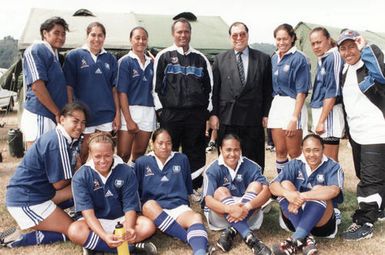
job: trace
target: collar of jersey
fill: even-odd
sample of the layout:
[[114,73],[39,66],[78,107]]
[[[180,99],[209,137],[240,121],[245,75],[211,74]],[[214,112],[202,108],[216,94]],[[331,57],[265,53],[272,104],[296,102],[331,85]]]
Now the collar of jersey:
[[131,50],[130,52],[129,50],[128,56],[137,60],[140,66],[144,71],[146,67],[150,64],[151,60],[151,58],[146,55],[144,55],[145,57],[145,63],[143,66],[138,56]]
[[[308,173],[312,173],[316,171],[322,164],[323,166],[323,163],[328,161],[329,160],[327,156],[323,155],[321,162],[317,167],[316,169],[312,170],[311,169],[306,160],[303,154],[301,154],[297,159],[301,161],[305,164],[307,174]],[[310,174],[307,175],[310,176]]]
[[172,151],[170,155],[167,159],[163,165],[159,158],[155,155],[154,151],[152,151],[147,154],[147,155],[152,156],[155,158],[157,164],[159,169],[162,171],[164,167],[168,162],[169,161],[174,157],[175,153],[175,152]]
[[[86,50],[90,53],[94,55],[91,51],[88,45],[86,44],[85,43],[82,47],[82,49]],[[103,48],[102,48],[99,54],[96,55],[101,55],[105,53],[107,53],[107,51]]]
[[59,125],[58,124],[56,128],[60,131],[59,132],[66,138],[68,144],[70,144],[78,140],[79,139],[73,139],[67,132],[64,127],[60,124]]
[[95,166],[93,160],[91,159],[86,162],[85,165],[88,166],[98,174],[103,182],[104,183],[106,183],[107,180],[116,166],[118,166],[120,164],[124,164],[123,160],[118,156],[117,155],[113,155],[113,164],[111,168],[111,170],[108,174],[107,177],[105,177],[98,172],[95,168]]
[[[298,47],[294,46],[292,47],[283,55],[281,59],[285,56],[290,54],[294,54],[297,50],[297,48]],[[274,53],[276,53],[279,58],[279,54],[278,50]]]
[[239,158],[236,168],[237,169],[232,169],[232,168],[225,164],[224,159],[222,153],[218,158],[218,165],[222,165],[226,167],[228,170],[232,178],[233,181],[235,177],[240,167],[240,166],[243,162],[243,158],[244,157],[240,156],[240,160]]
[[176,50],[176,51],[182,55],[186,55],[190,54],[190,53],[195,51],[189,44],[189,49],[185,52],[184,53],[183,47],[179,47],[174,44],[173,44],[172,48]]
[[58,59],[58,52],[57,50],[53,50],[52,46],[46,41],[40,40],[36,40],[38,41],[34,41],[34,43],[41,43],[46,46],[53,55]]

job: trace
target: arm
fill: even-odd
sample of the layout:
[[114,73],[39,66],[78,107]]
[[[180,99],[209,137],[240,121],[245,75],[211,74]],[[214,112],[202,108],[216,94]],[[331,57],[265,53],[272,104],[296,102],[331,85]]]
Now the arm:
[[72,86],[68,85],[67,86],[67,101],[68,103],[72,103],[74,101],[73,98],[73,90]]
[[271,103],[273,98],[272,95],[273,91],[272,86],[272,68],[270,56],[269,58],[268,55],[265,61],[265,66],[263,78],[263,85],[262,83],[263,89],[263,116],[262,123],[263,127],[267,127],[268,118],[269,110],[270,112]]
[[255,198],[244,205],[248,210],[248,211],[254,209],[261,208],[267,201],[271,196],[270,189],[269,191],[269,186],[265,185],[264,184],[262,190]]
[[40,80],[36,80],[32,85],[32,90],[41,104],[43,104],[48,110],[54,114],[56,119],[56,123],[60,123],[60,110],[56,105],[52,99],[45,85],[44,81]]
[[304,203],[304,202],[303,198],[300,197],[300,193],[297,191],[291,191],[283,187],[280,182],[274,182],[270,184],[270,190],[273,195],[281,197],[285,197],[289,202],[289,203],[294,204],[299,207],[300,206]]
[[162,52],[160,52],[156,57],[154,63],[154,71],[153,88],[152,92],[154,100],[155,110],[159,113],[163,107],[161,102],[160,101],[158,93],[159,93],[162,87],[162,85],[164,77],[164,72],[165,66],[162,62],[164,57]]
[[121,118],[120,111],[119,98],[116,87],[115,86],[112,88],[112,92],[115,108],[115,116],[112,124],[113,128],[113,130],[117,131],[120,129],[121,125]]
[[305,201],[312,200],[330,200],[336,197],[337,197],[340,192],[340,188],[334,185],[330,186],[317,186],[317,188],[310,190],[309,191],[300,193],[300,197]]
[[127,126],[127,130],[131,133],[137,133],[139,130],[137,123],[134,122],[131,117],[129,109],[129,104],[127,94],[122,92],[119,92],[119,96],[121,107]]
[[227,214],[229,222],[235,222],[240,221],[243,219],[242,217],[244,213],[243,206],[244,205],[237,203],[239,204],[227,205],[222,203],[211,196],[209,195],[208,194],[205,198],[205,202],[206,206],[215,212],[222,215]]
[[135,211],[134,210],[130,210],[125,213],[125,220],[124,225],[126,232],[125,239],[128,243],[132,244],[135,242],[136,238],[135,225],[136,225],[137,215]]

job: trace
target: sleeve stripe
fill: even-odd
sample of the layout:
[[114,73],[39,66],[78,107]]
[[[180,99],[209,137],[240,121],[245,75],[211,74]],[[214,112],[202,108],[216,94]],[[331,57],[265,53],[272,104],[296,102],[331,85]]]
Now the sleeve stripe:
[[61,161],[63,169],[65,179],[69,179],[72,178],[71,164],[69,158],[68,152],[67,149],[67,145],[65,139],[58,129],[56,131],[58,138],[59,146]]
[[28,68],[29,67],[33,82],[40,79],[37,69],[35,61],[32,54],[32,48],[30,48],[26,51],[25,55],[25,57],[27,64]]

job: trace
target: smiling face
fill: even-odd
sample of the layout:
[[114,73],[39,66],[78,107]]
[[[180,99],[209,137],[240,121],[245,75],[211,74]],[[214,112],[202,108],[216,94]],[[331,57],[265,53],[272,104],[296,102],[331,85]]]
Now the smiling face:
[[132,46],[132,50],[137,54],[138,53],[144,54],[145,51],[147,47],[148,37],[147,33],[142,29],[140,28],[133,30],[130,40]]
[[354,65],[355,64],[360,60],[361,56],[360,52],[354,40],[346,40],[339,46],[339,50],[340,54],[345,62],[350,65]]
[[245,27],[241,24],[237,25],[235,25],[231,28],[230,35],[230,39],[234,50],[238,52],[242,51],[248,46],[248,42],[249,36],[248,32],[247,32]]
[[89,152],[90,158],[92,159],[96,170],[101,174],[106,177],[109,173],[111,169],[111,167],[113,163],[113,157],[114,153],[113,146],[111,143],[107,142],[96,142],[91,144],[90,143]]
[[60,118],[60,123],[64,128],[71,138],[76,139],[78,139],[83,132],[85,128],[86,122],[86,118],[84,113],[85,112],[76,110],[71,113],[65,116],[62,115]]
[[220,153],[222,154],[225,164],[234,169],[236,168],[241,155],[241,149],[240,142],[235,139],[231,138],[229,139],[223,140],[222,144],[220,148]]
[[311,46],[314,53],[317,57],[321,57],[322,56],[332,47],[331,44],[331,39],[326,37],[323,33],[322,31],[316,31],[312,33],[311,33],[309,37],[310,37]]
[[93,26],[90,30],[87,36],[87,44],[93,54],[95,55],[101,52],[101,50],[103,47],[105,39],[105,35],[102,28],[99,26]]
[[154,154],[164,163],[171,154],[172,150],[172,141],[170,135],[167,133],[169,132],[160,132],[156,137],[155,141],[153,142],[153,146]]
[[187,22],[176,22],[173,28],[172,34],[174,39],[174,42],[177,47],[182,47],[185,52],[189,49],[189,45],[191,38],[191,30]]
[[311,170],[315,170],[321,163],[323,156],[323,147],[319,140],[315,138],[310,137],[304,141],[302,148],[302,151],[307,163],[310,166]]
[[49,43],[53,49],[54,50],[61,48],[64,44],[66,39],[66,32],[64,27],[56,24],[53,27],[50,31],[45,30],[44,29],[42,33],[43,35],[43,40]]
[[291,37],[286,30],[282,29],[277,31],[275,36],[276,46],[278,51],[281,57],[283,55],[291,49],[294,41],[294,38]]

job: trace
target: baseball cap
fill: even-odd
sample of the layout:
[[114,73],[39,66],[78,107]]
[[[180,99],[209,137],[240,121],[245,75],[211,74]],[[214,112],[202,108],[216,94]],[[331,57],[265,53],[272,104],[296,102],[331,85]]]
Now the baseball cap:
[[344,41],[349,40],[355,40],[356,38],[357,37],[361,35],[357,32],[353,30],[347,29],[348,30],[344,30],[339,36],[337,41],[337,45],[340,46]]

